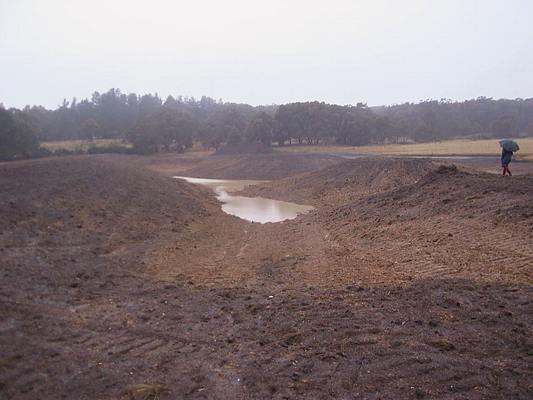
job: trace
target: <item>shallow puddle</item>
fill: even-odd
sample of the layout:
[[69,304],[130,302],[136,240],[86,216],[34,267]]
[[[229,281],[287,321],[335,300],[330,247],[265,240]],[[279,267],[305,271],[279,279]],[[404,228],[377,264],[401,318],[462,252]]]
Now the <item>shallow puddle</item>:
[[312,206],[302,205],[294,203],[263,198],[261,197],[247,197],[230,195],[230,193],[241,190],[247,186],[263,183],[265,181],[243,180],[226,180],[184,177],[176,176],[174,178],[186,180],[188,182],[207,186],[214,190],[217,196],[217,199],[223,203],[222,210],[227,213],[252,222],[266,223],[269,222],[278,222],[295,218],[300,214],[306,213],[314,209]]

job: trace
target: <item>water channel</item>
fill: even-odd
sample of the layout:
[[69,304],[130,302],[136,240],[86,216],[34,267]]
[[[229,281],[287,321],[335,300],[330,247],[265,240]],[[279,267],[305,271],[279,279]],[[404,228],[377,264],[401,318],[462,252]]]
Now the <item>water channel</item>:
[[185,180],[190,183],[199,184],[206,186],[212,189],[216,194],[217,199],[222,202],[222,210],[227,213],[252,222],[264,223],[271,222],[278,222],[296,218],[298,215],[306,213],[314,209],[312,206],[304,205],[300,205],[295,203],[269,199],[258,197],[251,197],[237,196],[230,194],[241,190],[250,185],[254,185],[266,182],[265,181],[243,180],[228,180],[197,178],[175,176],[174,178]]

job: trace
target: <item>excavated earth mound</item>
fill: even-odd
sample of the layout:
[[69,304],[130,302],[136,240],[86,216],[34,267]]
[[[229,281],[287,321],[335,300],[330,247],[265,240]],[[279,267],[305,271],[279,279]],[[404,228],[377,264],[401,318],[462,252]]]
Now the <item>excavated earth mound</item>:
[[[0,163],[0,185],[2,192],[0,199],[0,349],[0,398],[64,398],[92,398],[88,387],[98,384],[94,377],[85,382],[87,393],[79,387],[80,370],[97,365],[102,355],[93,352],[83,340],[99,337],[111,340],[108,334],[114,324],[104,310],[115,309],[114,299],[125,296],[125,287],[134,291],[143,280],[142,275],[151,251],[159,247],[160,241],[176,240],[189,234],[191,224],[209,214],[209,194],[192,186],[128,165],[123,158],[106,155],[57,158]],[[124,298],[131,303],[136,295],[131,293]]]
[[367,258],[374,267],[369,272],[374,280],[404,282],[432,277],[459,277],[485,281],[495,281],[533,283],[532,269],[533,261],[533,176],[513,177],[512,180],[489,174],[463,171],[452,165],[436,166],[428,173],[411,184],[403,185],[393,190],[377,193],[336,206],[326,207],[317,217],[330,232],[332,240],[339,240],[340,253],[345,252],[344,263],[356,263],[356,259]]
[[199,162],[194,167],[180,172],[185,176],[204,178],[229,179],[250,179],[265,180],[278,179],[303,173],[317,170],[342,162],[342,158],[324,155],[317,156],[313,155],[296,155],[272,153],[274,154],[260,154],[233,156],[214,156],[208,157]]
[[408,160],[372,157],[340,162],[319,170],[248,188],[242,192],[249,196],[277,197],[292,201],[311,201],[316,205],[341,204],[354,199],[376,193],[390,190],[416,182],[434,168],[434,164],[427,160]]
[[324,244],[327,249],[327,260],[336,260],[334,270],[324,267],[315,271],[317,282],[329,282],[333,284],[354,280],[377,284],[406,283],[435,276],[529,283],[533,282],[533,176],[525,175],[509,179],[481,172],[469,172],[452,165],[417,159],[404,160],[371,158],[345,162],[318,171],[246,188],[243,193],[247,195],[270,197],[316,205],[318,210],[307,218],[325,229]]
[[125,244],[153,238],[163,230],[182,229],[193,219],[206,213],[201,198],[204,192],[175,180],[171,181],[155,173],[131,167],[119,157],[107,156],[94,156],[50,159],[0,164],[0,184],[2,191],[0,214],[1,237],[4,250],[12,246],[24,247],[55,246],[60,251],[71,246],[75,248],[90,246],[108,252],[116,250],[113,243],[117,237]]

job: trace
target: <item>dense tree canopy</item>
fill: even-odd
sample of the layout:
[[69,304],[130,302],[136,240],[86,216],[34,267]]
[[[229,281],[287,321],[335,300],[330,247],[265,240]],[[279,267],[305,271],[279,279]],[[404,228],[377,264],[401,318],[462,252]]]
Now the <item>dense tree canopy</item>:
[[352,106],[331,105],[321,102],[292,103],[278,106],[252,106],[244,104],[227,103],[207,97],[197,100],[191,97],[169,96],[163,101],[157,94],[136,95],[123,93],[116,88],[103,93],[95,92],[90,99],[65,101],[53,111],[40,106],[26,107],[22,111],[10,110],[11,119],[16,113],[20,130],[25,123],[30,131],[32,126],[39,140],[50,140],[106,138],[121,138],[130,141],[137,152],[183,151],[199,140],[207,148],[217,148],[224,143],[257,142],[276,145],[334,143],[349,145],[362,145],[378,143],[420,142],[460,137],[499,137],[523,135],[533,135],[533,99],[497,100],[482,98],[460,102],[443,100],[378,107],[369,107],[362,103]]
[[349,145],[360,145],[384,143],[419,142],[442,140],[459,137],[510,137],[533,134],[533,99],[497,100],[480,98],[463,102],[437,101],[427,101],[416,104],[410,103],[384,107],[368,107],[360,102],[355,106],[341,106],[315,102],[289,104],[280,106],[276,114],[277,128],[276,139],[280,144],[294,141],[307,144],[333,142]]
[[246,141],[254,143],[261,143],[267,145],[271,145],[272,140],[274,131],[276,126],[274,118],[262,111],[255,115],[248,125],[246,132]]
[[30,124],[22,113],[16,110],[6,110],[0,107],[0,160],[9,160],[29,157],[35,155],[38,151],[39,144],[37,139]]
[[196,123],[189,114],[165,107],[163,107],[151,114],[143,115],[132,128],[127,131],[126,136],[128,140],[132,143],[135,151],[141,153],[153,153],[161,150],[182,152],[191,147],[193,136],[197,132],[197,127]]

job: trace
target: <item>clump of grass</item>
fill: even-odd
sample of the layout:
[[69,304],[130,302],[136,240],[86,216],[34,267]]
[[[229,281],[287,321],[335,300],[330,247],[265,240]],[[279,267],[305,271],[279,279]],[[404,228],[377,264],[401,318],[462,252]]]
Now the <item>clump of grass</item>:
[[168,388],[161,384],[157,383],[153,384],[139,384],[128,387],[125,391],[125,395],[127,396],[128,400],[160,400],[160,396],[164,393],[168,393],[169,392]]

